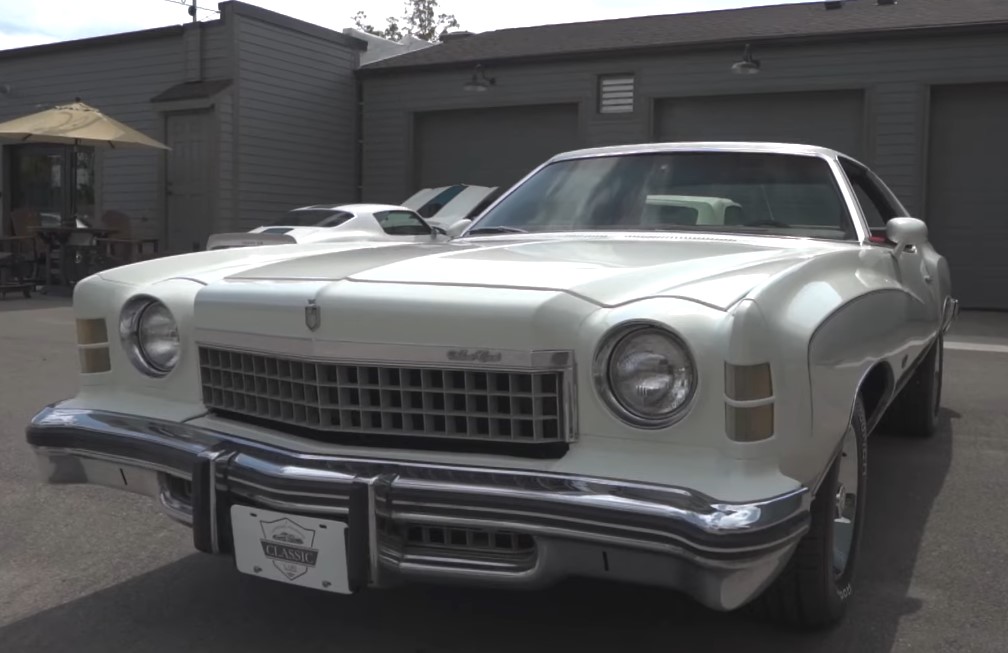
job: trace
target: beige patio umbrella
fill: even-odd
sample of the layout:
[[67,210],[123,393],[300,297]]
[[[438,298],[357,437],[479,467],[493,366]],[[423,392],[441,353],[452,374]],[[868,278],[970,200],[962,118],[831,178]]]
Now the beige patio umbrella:
[[99,110],[78,100],[73,103],[56,106],[50,109],[0,123],[0,138],[25,142],[59,143],[116,149],[137,147],[169,150],[167,146],[106,115]]
[[[76,161],[77,147],[82,145],[91,147],[111,149],[144,148],[168,150],[167,146],[124,124],[106,115],[99,110],[82,102],[79,97],[74,102],[0,123],[0,139],[22,143],[36,142],[73,145],[74,155],[72,161]],[[72,165],[74,179],[71,188],[76,188],[76,164]],[[76,193],[72,193],[72,203],[76,202]],[[73,217],[65,217],[69,222]]]

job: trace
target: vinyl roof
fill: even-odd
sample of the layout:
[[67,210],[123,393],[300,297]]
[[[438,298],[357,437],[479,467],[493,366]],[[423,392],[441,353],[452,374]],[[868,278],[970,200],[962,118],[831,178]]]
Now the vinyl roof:
[[376,62],[360,68],[363,73],[519,59],[553,58],[691,45],[802,38],[825,37],[954,27],[1008,25],[1008,3],[1004,0],[900,0],[894,4],[877,4],[876,0],[845,0],[839,9],[828,9],[823,1],[739,9],[638,17],[633,18],[506,29],[453,38],[438,45]]

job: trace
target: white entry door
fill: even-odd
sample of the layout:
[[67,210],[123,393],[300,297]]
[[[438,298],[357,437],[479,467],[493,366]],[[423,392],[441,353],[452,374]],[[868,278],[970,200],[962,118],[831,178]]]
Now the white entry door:
[[166,123],[167,144],[171,149],[167,155],[166,182],[165,194],[167,205],[167,239],[169,251],[178,253],[204,249],[213,226],[210,179],[211,159],[212,111],[173,113],[167,114]]

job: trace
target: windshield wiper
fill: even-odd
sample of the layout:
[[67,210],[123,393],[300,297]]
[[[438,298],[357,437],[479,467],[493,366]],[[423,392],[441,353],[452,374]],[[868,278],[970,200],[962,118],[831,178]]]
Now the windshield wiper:
[[468,231],[466,235],[491,234],[514,233],[528,233],[527,230],[515,227],[505,226],[490,226],[486,227],[479,227]]

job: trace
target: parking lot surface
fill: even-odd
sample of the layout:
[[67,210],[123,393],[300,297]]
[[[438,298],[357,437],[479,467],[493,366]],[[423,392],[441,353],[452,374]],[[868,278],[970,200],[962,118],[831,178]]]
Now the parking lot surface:
[[970,652],[1008,652],[1008,433],[1008,314],[965,314],[948,338],[941,434],[927,441],[878,434],[869,445],[868,519],[859,567],[856,601],[844,624],[828,632],[795,634],[775,629],[743,613],[716,614],[662,590],[574,580],[544,592],[494,592],[444,587],[414,586],[343,597],[280,585],[237,574],[230,560],[193,552],[190,531],[164,518],[146,499],[100,488],[42,485],[24,437],[24,425],[40,406],[73,394],[77,385],[72,315],[66,299],[0,300],[0,649],[3,653],[233,651],[375,653],[471,653],[551,651],[675,651]]

